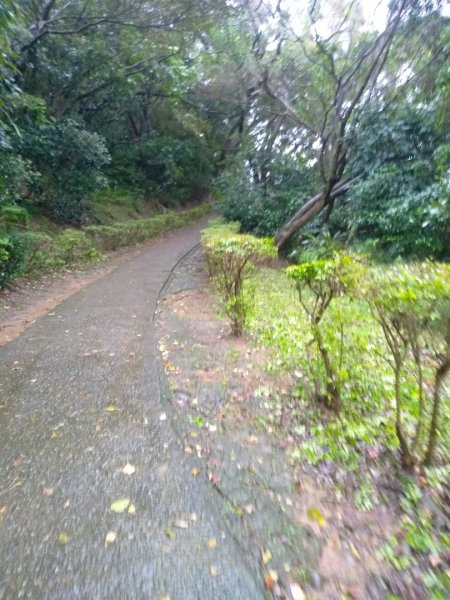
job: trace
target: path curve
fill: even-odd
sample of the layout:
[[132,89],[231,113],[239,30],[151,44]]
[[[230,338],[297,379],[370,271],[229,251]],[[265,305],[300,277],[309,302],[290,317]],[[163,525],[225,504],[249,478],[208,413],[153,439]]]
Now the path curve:
[[[146,250],[121,267],[77,293],[0,350],[0,599],[65,600],[153,600],[166,596],[172,600],[259,600],[265,597],[256,568],[249,563],[223,525],[224,503],[204,479],[191,476],[191,467],[171,428],[169,414],[161,400],[153,319],[158,296],[173,267],[198,241],[201,224],[175,232],[169,239]],[[111,503],[126,497],[135,508],[135,514],[111,512]],[[136,472],[127,476],[121,470],[127,462],[136,467]],[[108,531],[116,533],[115,541],[106,542]],[[218,548],[210,548],[207,541],[215,537]]]

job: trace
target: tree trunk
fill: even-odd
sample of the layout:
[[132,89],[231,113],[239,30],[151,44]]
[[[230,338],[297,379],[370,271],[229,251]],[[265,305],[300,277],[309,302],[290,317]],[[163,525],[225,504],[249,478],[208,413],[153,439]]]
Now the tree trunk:
[[322,210],[329,200],[334,199],[345,193],[348,189],[358,178],[351,178],[337,183],[332,189],[328,198],[325,197],[323,191],[310,199],[300,208],[283,228],[276,233],[275,240],[278,250],[283,247],[294,233],[300,229],[309,222]]

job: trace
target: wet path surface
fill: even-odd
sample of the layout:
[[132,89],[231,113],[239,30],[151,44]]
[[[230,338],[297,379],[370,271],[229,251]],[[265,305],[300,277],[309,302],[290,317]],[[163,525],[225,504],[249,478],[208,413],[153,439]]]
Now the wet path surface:
[[[250,600],[264,598],[258,573],[241,552],[237,541],[226,531],[223,520],[224,502],[209,484],[191,475],[191,467],[170,425],[170,413],[160,399],[157,354],[152,319],[159,293],[176,262],[198,242],[200,225],[174,233],[171,238],[142,252],[139,256],[64,302],[0,351],[0,599],[8,599],[121,599],[156,600],[159,596],[177,600],[211,599]],[[126,497],[136,510],[117,514],[110,510],[112,502]],[[120,470],[129,462],[137,471],[129,476]],[[116,534],[115,541],[105,543],[108,531]],[[207,545],[212,537],[218,541],[215,550]]]

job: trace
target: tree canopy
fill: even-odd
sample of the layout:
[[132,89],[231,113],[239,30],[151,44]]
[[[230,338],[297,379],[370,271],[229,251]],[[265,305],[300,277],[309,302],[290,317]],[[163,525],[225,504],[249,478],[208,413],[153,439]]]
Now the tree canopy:
[[0,5],[0,166],[0,204],[36,204],[54,218],[79,223],[90,221],[89,198],[101,186],[132,188],[172,206],[215,190],[228,217],[240,220],[245,229],[275,236],[280,249],[298,238],[300,230],[308,235],[323,231],[346,240],[372,240],[393,253],[448,256],[449,193],[448,188],[449,143],[447,126],[449,114],[449,22],[438,2],[414,0],[381,1],[375,21],[364,2],[356,0],[314,0],[301,9],[293,2],[241,0],[222,2],[211,0],[158,2],[139,0],[63,1],[55,0],[3,0]]

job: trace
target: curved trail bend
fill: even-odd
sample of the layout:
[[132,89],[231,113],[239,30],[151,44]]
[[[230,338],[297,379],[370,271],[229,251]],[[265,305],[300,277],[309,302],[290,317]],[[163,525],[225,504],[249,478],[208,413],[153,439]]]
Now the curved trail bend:
[[[175,264],[198,242],[201,224],[175,232],[170,239],[145,250],[129,262],[79,292],[27,329],[21,336],[0,349],[0,599],[63,600],[156,600],[159,596],[177,600],[257,600],[265,598],[257,572],[222,525],[223,501],[206,481],[192,477],[190,465],[171,428],[170,417],[161,400],[158,379],[158,359],[152,318],[160,291]],[[110,504],[126,497],[136,511],[113,513]],[[120,470],[129,462],[137,470],[128,476]],[[217,538],[217,549],[207,547],[210,538]],[[115,532],[115,541],[106,542],[107,532]],[[174,526],[181,519],[183,527]]]

